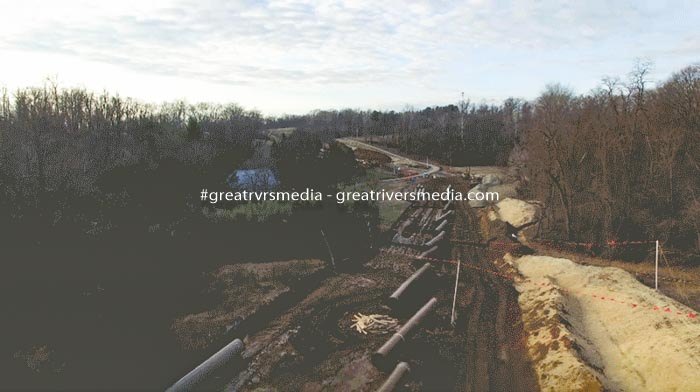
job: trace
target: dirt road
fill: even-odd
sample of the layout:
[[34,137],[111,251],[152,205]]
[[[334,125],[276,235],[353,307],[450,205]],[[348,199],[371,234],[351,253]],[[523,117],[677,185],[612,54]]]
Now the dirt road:
[[342,138],[336,140],[352,148],[358,148],[358,147],[383,153],[391,158],[393,162],[402,165],[409,165],[428,168],[427,170],[419,174],[404,177],[381,180],[383,182],[389,182],[404,181],[420,177],[427,177],[440,171],[441,170],[440,166],[435,165],[428,162],[426,163],[414,160],[391,152],[376,146],[351,138]]

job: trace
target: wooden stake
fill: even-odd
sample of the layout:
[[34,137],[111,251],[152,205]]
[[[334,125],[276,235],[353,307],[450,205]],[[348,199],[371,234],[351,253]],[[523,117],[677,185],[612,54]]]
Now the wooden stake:
[[336,267],[333,254],[330,246],[326,238],[326,236],[323,230],[324,229],[320,229],[325,244],[329,253],[332,266],[335,271]]
[[453,300],[451,318],[451,325],[454,327],[456,324],[455,310],[456,304],[456,300],[458,289],[459,278],[461,263],[461,259],[462,258],[458,259],[456,277]]
[[659,291],[658,290],[658,271],[659,251],[659,242],[660,241],[656,240],[655,244],[655,290]]

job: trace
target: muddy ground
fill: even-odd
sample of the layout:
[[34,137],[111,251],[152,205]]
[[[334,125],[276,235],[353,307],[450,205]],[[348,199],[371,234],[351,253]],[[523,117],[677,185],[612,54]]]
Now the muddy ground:
[[[495,274],[502,253],[488,248],[480,233],[479,216],[464,203],[459,203],[450,221],[449,234],[431,258],[433,278],[423,282],[404,311],[396,312],[385,306],[386,299],[405,279],[427,261],[416,256],[425,248],[418,245],[401,245],[386,243],[376,256],[351,270],[331,272],[319,282],[307,282],[306,292],[298,302],[289,305],[268,317],[260,317],[261,322],[242,336],[246,344],[243,363],[220,374],[213,384],[217,389],[251,391],[255,390],[302,391],[375,391],[384,381],[389,373],[377,369],[370,361],[370,355],[389,338],[392,332],[360,334],[351,327],[353,315],[357,313],[392,315],[402,324],[433,295],[439,300],[436,311],[399,352],[395,359],[408,362],[412,370],[400,385],[403,390],[526,391],[539,389],[525,346],[525,340],[516,293],[511,283]],[[456,324],[450,324],[457,258],[463,263],[456,302]],[[420,206],[412,205],[399,219],[397,226]],[[435,214],[442,206],[422,206],[425,212]],[[457,182],[456,178],[439,182],[450,181],[460,188],[468,189],[469,184]]]

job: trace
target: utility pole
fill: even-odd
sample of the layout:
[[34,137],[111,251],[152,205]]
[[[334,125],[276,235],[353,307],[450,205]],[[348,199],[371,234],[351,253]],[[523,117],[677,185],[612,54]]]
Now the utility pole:
[[464,143],[464,113],[466,109],[465,104],[464,96],[464,92],[462,92],[461,95],[461,100],[459,105],[460,113],[460,129],[461,141],[463,145]]

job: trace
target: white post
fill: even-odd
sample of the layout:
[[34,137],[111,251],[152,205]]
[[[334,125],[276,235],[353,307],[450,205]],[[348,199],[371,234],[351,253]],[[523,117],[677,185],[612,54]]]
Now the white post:
[[455,310],[456,304],[457,291],[458,291],[459,276],[461,264],[461,259],[458,259],[455,287],[454,292],[452,308],[451,321],[451,325],[454,327],[456,324]]
[[655,244],[655,290],[659,291],[658,290],[658,270],[659,250],[659,242],[660,241],[656,240]]

